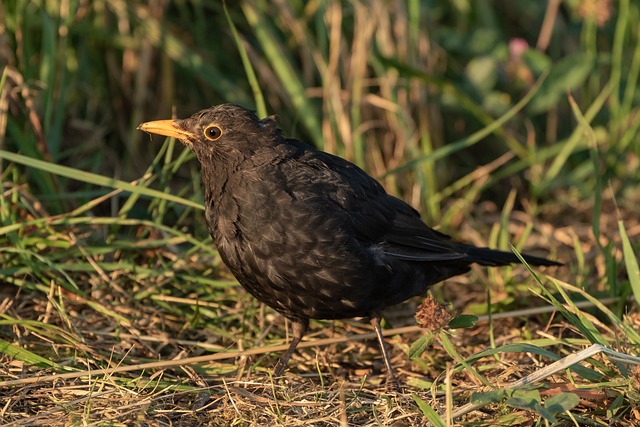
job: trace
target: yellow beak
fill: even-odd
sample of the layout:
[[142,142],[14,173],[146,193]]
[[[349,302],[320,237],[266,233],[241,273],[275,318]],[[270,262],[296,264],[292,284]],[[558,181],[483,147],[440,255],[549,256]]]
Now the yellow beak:
[[156,121],[151,121],[140,124],[136,129],[149,133],[172,137],[183,140],[195,139],[195,135],[178,127],[178,121],[174,120],[160,120]]

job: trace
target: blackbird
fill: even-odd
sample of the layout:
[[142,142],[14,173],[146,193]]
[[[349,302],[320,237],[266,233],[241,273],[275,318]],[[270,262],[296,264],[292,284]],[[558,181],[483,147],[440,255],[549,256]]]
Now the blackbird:
[[[427,226],[416,210],[401,200],[388,194],[378,182],[349,161],[316,149],[297,140],[285,138],[272,116],[260,120],[252,111],[237,105],[221,104],[201,111],[184,120],[162,120],[143,123],[137,128],[145,132],[177,138],[194,152],[201,166],[205,195],[206,223],[223,261],[244,288],[256,298],[281,313],[292,322],[294,337],[288,349],[275,366],[275,376],[281,376],[288,361],[307,330],[310,319],[337,319],[368,316],[375,330],[387,370],[387,386],[395,387],[396,381],[380,327],[380,313],[384,308],[424,294],[429,287],[450,277],[468,272],[472,263],[488,266],[499,266],[519,262],[515,254],[453,242],[450,237]],[[549,266],[561,264],[547,259],[524,255],[528,264]]]

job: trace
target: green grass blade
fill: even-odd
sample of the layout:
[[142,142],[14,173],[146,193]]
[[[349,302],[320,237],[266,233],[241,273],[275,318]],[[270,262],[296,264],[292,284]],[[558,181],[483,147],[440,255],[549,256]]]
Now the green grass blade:
[[406,163],[402,166],[388,171],[383,177],[392,174],[400,173],[413,168],[419,163],[428,161],[433,162],[440,159],[448,157],[461,150],[472,146],[481,141],[486,137],[502,127],[507,122],[511,119],[528,104],[531,99],[539,89],[547,75],[545,72],[538,80],[525,96],[508,111],[500,117],[487,125],[482,129],[463,139],[453,142],[431,152],[426,155],[420,156]]
[[440,416],[433,408],[417,396],[416,394],[412,393],[411,396],[423,414],[433,426],[438,427],[444,427],[447,425],[443,419]]
[[278,37],[273,33],[270,21],[265,14],[257,9],[256,3],[250,2],[242,2],[241,6],[249,23],[254,31],[266,56],[287,93],[290,101],[298,112],[298,117],[305,127],[318,147],[323,147],[322,130],[317,118],[318,114],[311,102],[305,95],[305,88],[294,68],[288,60],[283,45],[277,44]]
[[598,144],[590,124],[595,117],[602,109],[608,99],[610,99],[611,90],[611,86],[607,86],[601,92],[589,108],[584,116],[580,111],[572,96],[569,94],[569,101],[573,112],[580,124],[573,132],[568,140],[562,142],[561,148],[560,152],[556,155],[544,178],[540,188],[547,188],[558,176],[560,172],[565,166],[570,155],[580,148],[589,144]]
[[61,165],[55,164],[10,152],[4,150],[0,150],[0,157],[23,165],[52,173],[95,185],[121,189],[132,193],[165,200],[180,204],[197,209],[204,210],[204,205],[163,192],[135,185],[125,181],[115,179],[84,171]]
[[225,15],[241,58],[244,69],[255,100],[257,115],[262,118],[267,116],[267,110],[263,94],[252,65],[249,59],[246,49],[233,21],[229,13],[227,6],[226,1],[223,1],[223,7]]
[[602,335],[589,318],[581,311],[576,307],[573,301],[561,286],[554,281],[553,282],[557,289],[564,299],[569,307],[569,309],[557,299],[543,284],[539,277],[512,244],[510,244],[511,249],[528,270],[538,284],[541,291],[546,297],[548,301],[556,307],[559,313],[566,317],[568,321],[581,331],[584,336],[588,338],[591,343],[600,344],[606,347],[609,345],[607,341]]
[[[545,357],[553,361],[559,360],[562,358],[553,352],[532,344],[521,342],[523,343],[515,343],[485,350],[478,353],[464,360],[471,365],[483,357],[491,356],[503,353],[530,353]],[[598,372],[577,364],[570,367],[571,370],[583,377],[591,381],[599,381],[602,379],[602,375]],[[463,365],[457,365],[455,369],[459,371],[463,369]]]
[[42,368],[61,368],[58,364],[36,354],[4,340],[0,339],[0,353],[7,355],[8,357],[22,361],[30,365],[38,366]]
[[623,254],[629,280],[636,302],[640,304],[640,271],[637,258],[625,229],[623,222],[619,219],[618,225],[623,247]]
[[439,333],[439,337],[443,347],[452,358],[456,359],[461,366],[485,385],[491,388],[491,383],[485,378],[481,375],[464,359],[460,355],[456,350],[454,345],[451,341],[444,330]]

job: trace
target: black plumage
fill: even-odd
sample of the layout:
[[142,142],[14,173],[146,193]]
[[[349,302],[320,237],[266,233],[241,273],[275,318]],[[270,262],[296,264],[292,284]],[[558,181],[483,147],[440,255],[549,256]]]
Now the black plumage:
[[[379,326],[380,310],[414,296],[423,295],[431,285],[468,271],[472,262],[493,267],[518,262],[514,254],[452,242],[449,237],[428,227],[414,208],[387,193],[380,184],[355,165],[341,158],[315,149],[296,140],[284,138],[273,118],[259,119],[253,112],[237,105],[223,104],[199,112],[184,120],[166,120],[144,123],[138,128],[144,131],[178,138],[194,151],[201,166],[205,193],[206,219],[209,231],[224,262],[244,288],[259,300],[281,313],[293,322],[295,339],[276,367],[276,375],[281,375],[288,360],[307,329],[309,319],[334,319],[369,316],[378,335],[387,366],[390,384],[395,382]],[[528,263],[535,265],[560,265],[544,258],[524,256]]]

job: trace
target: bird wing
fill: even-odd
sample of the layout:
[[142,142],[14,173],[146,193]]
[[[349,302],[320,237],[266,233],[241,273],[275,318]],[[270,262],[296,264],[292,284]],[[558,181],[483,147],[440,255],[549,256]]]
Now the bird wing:
[[[422,220],[418,212],[405,202],[388,194],[378,182],[356,166],[343,159],[324,152],[316,151],[305,146],[304,165],[309,166],[322,167],[328,173],[323,179],[323,184],[330,184],[323,197],[324,200],[329,199],[337,204],[342,213],[347,215],[358,238],[364,245],[377,245],[383,254],[400,260],[428,262],[459,260],[466,257],[466,252],[460,251],[460,247],[450,243],[450,237],[427,226]],[[309,173],[305,176],[319,176],[314,173]]]
[[460,251],[459,248],[449,242],[449,236],[438,232],[426,226],[419,216],[408,216],[404,212],[400,212],[393,219],[390,232],[386,236],[386,244],[383,245],[383,252],[388,255],[403,260],[429,262],[458,260],[467,257],[466,253]]

